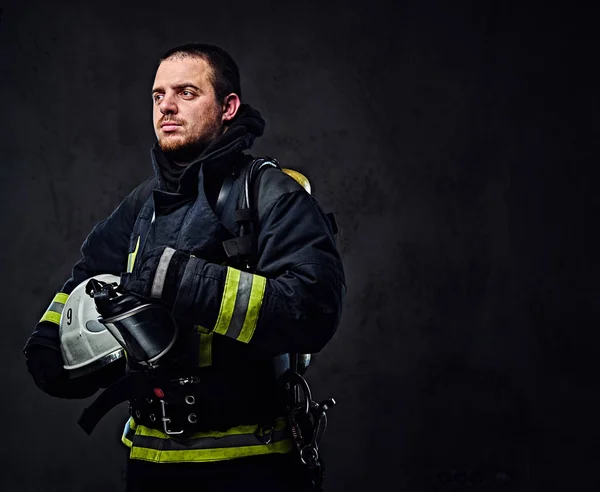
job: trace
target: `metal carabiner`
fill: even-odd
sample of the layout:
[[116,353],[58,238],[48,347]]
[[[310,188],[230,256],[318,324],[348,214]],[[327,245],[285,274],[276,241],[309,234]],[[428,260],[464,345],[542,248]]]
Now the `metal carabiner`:
[[305,402],[304,405],[304,412],[307,416],[310,410],[310,406],[312,401],[312,394],[309,386],[306,380],[299,374],[295,372],[288,372],[287,375],[288,380],[286,383],[286,389],[293,391],[293,404],[299,406],[300,402],[300,397],[298,389],[300,388],[303,390]]
[[306,465],[310,468],[320,467],[318,444],[327,427],[327,410],[336,404],[335,399],[331,398],[319,404],[311,400],[310,411],[311,411],[310,420],[312,427],[311,438],[310,442],[300,448],[299,452],[302,463]]
[[312,469],[320,465],[319,460],[319,453],[317,445],[312,443],[303,447],[300,451],[300,458],[302,463]]

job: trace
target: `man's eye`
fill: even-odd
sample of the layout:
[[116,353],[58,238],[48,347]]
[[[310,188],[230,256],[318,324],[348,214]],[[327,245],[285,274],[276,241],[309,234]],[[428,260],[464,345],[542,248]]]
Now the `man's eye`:
[[182,95],[183,95],[187,97],[188,97],[193,95],[192,92],[188,91],[189,90],[184,90],[183,92],[182,90]]
[[161,94],[155,94],[153,95],[153,99],[156,103],[157,102],[164,96]]

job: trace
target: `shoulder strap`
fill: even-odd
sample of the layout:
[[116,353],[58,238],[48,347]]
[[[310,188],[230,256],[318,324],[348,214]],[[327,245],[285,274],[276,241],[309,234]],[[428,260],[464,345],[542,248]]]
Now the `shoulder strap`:
[[215,215],[220,219],[222,215],[225,204],[231,192],[233,186],[234,178],[232,174],[228,173],[224,180],[219,193],[215,206]]
[[[239,225],[238,236],[222,242],[227,257],[238,267],[250,270],[256,265],[256,238],[254,233],[257,216],[258,188],[260,177],[265,170],[270,167],[280,168],[279,164],[276,159],[265,157],[254,159],[245,169],[243,177],[243,186],[237,209],[234,212],[234,219]],[[223,184],[215,207],[218,217],[222,213],[223,207],[231,191],[233,182],[226,179]]]
[[[282,192],[291,191],[296,188],[287,185],[268,187],[261,190],[261,178],[265,170],[272,168],[282,169],[279,163],[276,159],[268,157],[254,159],[245,169],[243,177],[243,185],[238,204],[238,209],[234,211],[234,221],[239,224],[239,231],[237,237],[222,242],[227,258],[238,267],[250,270],[257,264],[255,228],[264,210],[265,204],[272,203]],[[233,179],[226,179],[221,188],[215,209],[218,217],[220,218],[225,204],[233,186]],[[310,192],[307,178],[299,173],[286,169],[282,170],[295,180],[294,186],[300,186]],[[330,223],[334,236],[338,233],[338,228],[333,214],[329,212],[326,216]]]

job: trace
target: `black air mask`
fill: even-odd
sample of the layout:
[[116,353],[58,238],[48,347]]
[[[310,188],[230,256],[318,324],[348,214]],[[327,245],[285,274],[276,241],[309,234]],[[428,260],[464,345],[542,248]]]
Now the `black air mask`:
[[168,310],[160,304],[150,303],[136,295],[129,293],[123,293],[118,285],[114,283],[110,284],[92,278],[86,285],[86,293],[94,299],[100,317],[98,321],[104,325],[126,351],[128,364],[132,368],[154,368],[171,363],[174,358],[171,350],[178,338],[179,332],[178,326]]

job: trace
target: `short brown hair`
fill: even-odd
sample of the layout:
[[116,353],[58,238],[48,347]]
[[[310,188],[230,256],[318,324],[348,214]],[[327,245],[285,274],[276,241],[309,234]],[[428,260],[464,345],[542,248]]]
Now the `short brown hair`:
[[179,56],[196,56],[205,60],[211,68],[212,72],[211,81],[217,97],[219,101],[223,101],[225,97],[231,93],[236,93],[241,100],[242,97],[239,70],[237,65],[231,56],[223,49],[217,46],[199,43],[188,43],[168,50],[159,60],[159,65],[166,59]]

